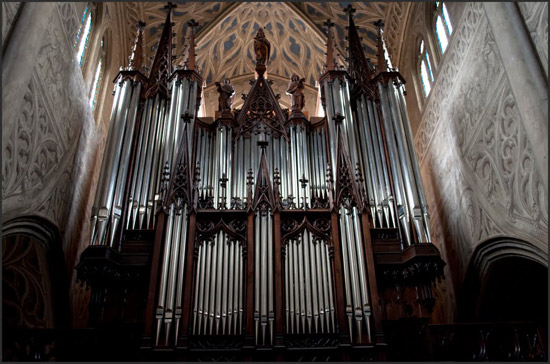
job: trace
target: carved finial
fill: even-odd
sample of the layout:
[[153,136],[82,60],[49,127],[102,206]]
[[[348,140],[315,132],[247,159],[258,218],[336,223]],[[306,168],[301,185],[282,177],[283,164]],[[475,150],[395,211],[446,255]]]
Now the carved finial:
[[345,9],[344,7],[344,11],[348,14],[351,19],[352,15],[352,14],[356,12],[356,9],[351,6],[353,5],[349,4]]
[[132,49],[132,53],[130,57],[129,56],[129,61],[128,70],[140,70],[142,66],[143,54],[143,31],[146,24],[142,21],[138,21],[137,26],[137,33],[133,48]]
[[332,28],[335,24],[329,19],[327,19],[327,21],[323,23],[327,28],[327,38],[326,67],[326,71],[331,71],[335,69],[335,50],[333,38],[333,33]]
[[377,27],[378,31],[377,44],[377,65],[379,72],[387,71],[388,67],[386,60],[383,38],[382,36],[384,23],[381,18],[380,19],[372,24]]
[[199,25],[200,24],[193,19],[191,19],[187,24],[190,30],[189,40],[189,44],[187,49],[188,53],[186,61],[188,69],[193,70],[195,69],[196,60],[195,55],[196,57],[195,50],[195,30]]
[[169,13],[171,13],[172,9],[176,8],[177,6],[177,5],[171,2],[167,2],[167,6],[166,4],[163,8]]

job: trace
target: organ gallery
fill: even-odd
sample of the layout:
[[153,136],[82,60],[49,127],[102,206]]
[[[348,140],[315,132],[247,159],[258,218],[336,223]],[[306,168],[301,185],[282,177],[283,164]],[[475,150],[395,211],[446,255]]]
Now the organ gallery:
[[[36,348],[35,359],[44,360],[55,351],[57,360],[100,360],[193,361],[538,360],[546,360],[545,334],[530,324],[495,326],[448,326],[432,324],[434,309],[441,310],[440,285],[452,277],[445,273],[449,263],[434,242],[432,210],[423,178],[407,104],[413,102],[408,89],[427,86],[409,83],[390,59],[383,19],[370,23],[374,53],[365,52],[363,37],[355,23],[356,9],[351,4],[338,9],[337,17],[346,21],[344,35],[330,18],[322,22],[323,67],[314,79],[298,71],[279,44],[270,25],[258,24],[239,52],[246,52],[254,71],[244,83],[240,74],[206,74],[196,38],[201,24],[192,18],[184,23],[185,34],[176,33],[175,14],[187,5],[169,3],[163,8],[164,19],[153,33],[142,20],[134,28],[129,60],[123,63],[110,86],[112,103],[97,182],[90,190],[91,211],[88,229],[80,232],[87,245],[75,256],[75,283],[88,293],[83,305],[87,313],[86,328],[77,335],[79,344],[60,333],[53,346]],[[428,55],[422,55],[421,64],[428,81],[433,68]],[[269,73],[275,56],[286,72]],[[147,61],[145,38],[157,38]],[[501,344],[487,357],[484,346]],[[10,349],[11,358],[25,358],[15,349]],[[318,85],[316,98],[311,83]]]

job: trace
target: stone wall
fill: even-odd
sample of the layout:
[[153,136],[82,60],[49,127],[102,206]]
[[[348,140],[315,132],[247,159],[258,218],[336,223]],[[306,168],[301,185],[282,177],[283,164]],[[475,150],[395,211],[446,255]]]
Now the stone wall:
[[545,72],[547,78],[548,76],[548,2],[518,2],[517,4],[525,21],[525,24],[530,34],[530,36],[540,58],[541,64]]
[[[57,227],[61,234],[67,272],[71,280],[71,289],[75,288],[75,266],[77,257],[85,247],[83,235],[87,235],[93,191],[98,172],[99,151],[104,143],[106,130],[105,124],[97,124],[88,104],[87,89],[75,55],[74,40],[80,24],[79,17],[73,3],[25,3],[13,27],[8,42],[4,47],[2,75],[3,79],[2,104],[2,221],[6,222],[14,218],[29,215],[39,216],[47,219]],[[82,306],[82,302],[75,302],[72,307]],[[74,299],[78,300],[78,295],[70,295]]]
[[[414,110],[412,124],[418,125],[415,139],[416,149],[430,209],[433,240],[441,251],[446,262],[446,284],[437,287],[436,294],[443,298],[436,308],[436,321],[453,321],[456,317],[454,296],[459,295],[463,279],[474,249],[480,244],[490,239],[515,238],[531,244],[542,252],[547,251],[548,223],[546,186],[539,166],[541,145],[532,146],[526,116],[518,105],[518,90],[511,73],[517,71],[503,63],[503,58],[516,56],[503,53],[498,46],[483,5],[479,3],[468,3],[462,11],[460,21],[455,24],[451,42],[437,69],[436,80],[426,104],[420,110],[413,95],[408,97],[409,107]],[[415,77],[411,71],[404,75],[409,80]]]

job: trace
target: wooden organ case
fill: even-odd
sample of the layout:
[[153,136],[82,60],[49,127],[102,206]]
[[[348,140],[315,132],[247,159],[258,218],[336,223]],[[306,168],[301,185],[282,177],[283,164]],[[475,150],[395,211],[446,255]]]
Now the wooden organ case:
[[190,22],[189,52],[185,63],[172,69],[172,27],[170,6],[155,58],[148,77],[140,73],[143,23],[138,31],[130,65],[117,76],[111,122],[93,210],[91,244],[82,254],[77,268],[79,279],[91,286],[90,326],[132,327],[135,341],[126,346],[140,348],[143,357],[194,360],[380,360],[388,357],[387,322],[406,317],[428,317],[433,306],[432,283],[443,276],[443,262],[429,235],[429,216],[407,116],[402,76],[386,62],[380,21],[377,66],[365,58],[353,19],[353,9],[349,6],[348,69],[336,66],[331,22],[327,20],[327,66],[320,78],[325,117],[309,120],[301,111],[299,93],[293,96],[293,110],[282,109],[265,75],[269,57],[269,42],[260,30],[254,41],[257,78],[250,81],[251,87],[240,110],[221,103],[215,118],[198,118],[202,79],[195,66],[194,41],[195,21]]

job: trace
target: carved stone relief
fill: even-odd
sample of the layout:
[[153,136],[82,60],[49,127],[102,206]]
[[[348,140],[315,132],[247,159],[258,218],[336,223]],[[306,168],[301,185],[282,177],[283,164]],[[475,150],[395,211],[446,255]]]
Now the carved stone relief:
[[547,77],[548,77],[548,2],[517,2],[519,8],[525,20],[526,25],[540,58],[543,67]]
[[545,250],[548,231],[547,200],[540,177],[534,168],[536,156],[532,152],[510,84],[506,76],[499,51],[480,4],[469,3],[465,8],[461,22],[457,25],[427,106],[415,141],[432,217],[432,234],[437,245],[443,245],[453,276],[454,285],[460,286],[472,252],[479,243],[495,237],[512,237],[526,241]]
[[8,35],[14,23],[15,18],[17,13],[19,9],[22,4],[21,2],[2,2],[2,44],[5,45]]

